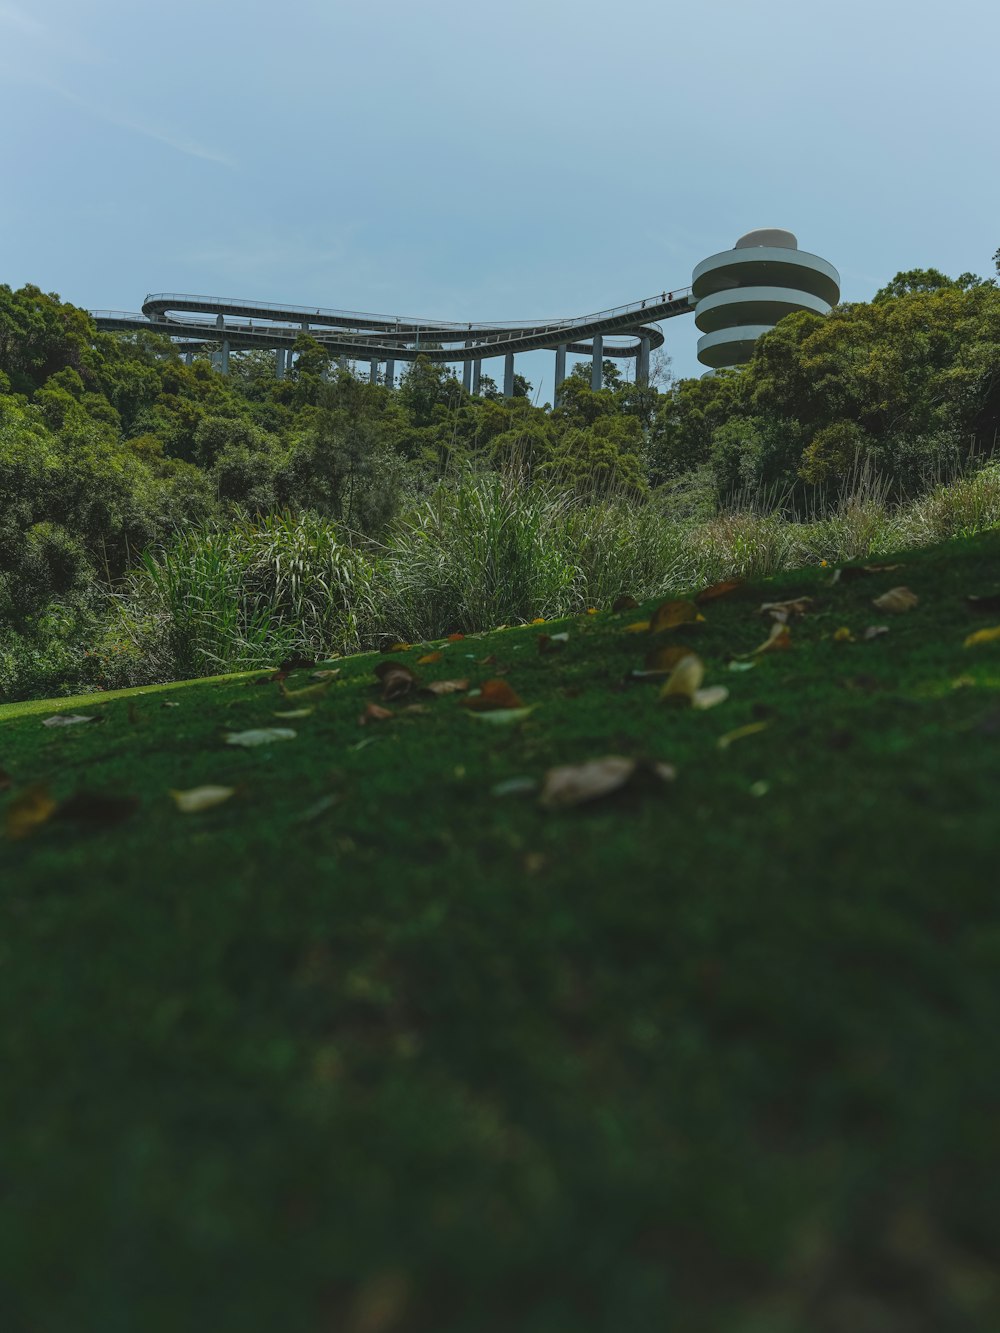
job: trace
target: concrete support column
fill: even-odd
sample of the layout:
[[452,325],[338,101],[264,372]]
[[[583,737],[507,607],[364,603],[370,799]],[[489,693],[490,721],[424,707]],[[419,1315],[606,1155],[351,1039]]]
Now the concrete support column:
[[385,383],[387,387],[393,388],[395,384],[395,363],[394,359],[390,359],[386,362],[385,373]]
[[228,339],[224,339],[222,344],[222,348],[220,356],[220,370],[222,374],[227,375],[229,371],[230,343]]
[[647,386],[649,382],[650,341],[648,337],[642,336],[640,340],[636,371],[636,384],[643,386]]
[[186,366],[192,365],[193,361],[193,353],[189,351],[183,354],[183,361]]
[[[471,392],[472,363],[469,359],[463,362],[462,371],[462,376],[463,388],[467,394]],[[472,343],[466,342],[466,348],[470,347]]]
[[473,361],[472,386],[472,394],[477,397],[480,393],[482,362],[480,358]]
[[514,396],[514,352],[509,352],[505,355],[504,376],[504,396],[510,398]]
[[370,362],[369,369],[369,382],[373,385],[378,383],[378,367],[379,363],[377,359],[375,359]]
[[275,352],[275,373],[276,379],[280,380],[285,377],[285,354],[284,349],[279,347]]
[[555,379],[553,401],[553,406],[558,406],[561,386],[566,377],[566,367],[567,345],[562,343],[556,348],[555,359]]
[[601,389],[603,382],[603,335],[596,334],[593,339],[591,389],[596,392]]

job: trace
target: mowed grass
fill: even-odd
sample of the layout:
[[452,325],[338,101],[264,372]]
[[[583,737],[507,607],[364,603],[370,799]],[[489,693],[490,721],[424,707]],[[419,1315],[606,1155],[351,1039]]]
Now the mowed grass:
[[[782,575],[702,607],[707,620],[657,637],[691,645],[730,699],[704,713],[659,703],[657,684],[627,680],[652,642],[624,629],[652,608],[493,632],[443,645],[441,661],[415,667],[427,645],[396,655],[426,679],[503,677],[535,711],[509,728],[472,718],[456,696],[393,700],[394,719],[357,725],[378,690],[372,654],[351,659],[310,717],[286,721],[277,683],[224,679],[149,697],[86,700],[100,723],[47,730],[36,713],[0,722],[0,765],[12,778],[0,815],[33,783],[62,800],[81,790],[139,797],[138,811],[114,827],[56,817],[20,841],[1,840],[0,1313],[16,1333],[281,1329],[325,1333],[609,1333],[670,1329],[715,1333],[985,1333],[1000,1326],[1000,1069],[1000,642],[964,648],[965,637],[1000,620],[971,610],[965,596],[1000,593],[1000,533],[899,556],[900,569],[830,584],[827,568]],[[496,785],[613,753],[675,764],[674,783],[641,782],[593,804],[547,811],[532,793],[494,795]],[[791,623],[792,647],[736,672],[728,663],[768,637],[761,601],[813,596],[812,611]],[[204,784],[238,787],[231,801],[200,814],[180,814],[167,792]],[[247,751],[224,744],[226,731],[293,726],[295,739]],[[905,615],[880,614],[871,599],[903,583],[921,600]],[[566,630],[564,649],[540,655],[538,635]],[[758,721],[767,726],[720,749],[721,735]],[[860,642],[870,624],[889,624],[889,633]],[[293,690],[313,683],[304,669],[285,682]]]

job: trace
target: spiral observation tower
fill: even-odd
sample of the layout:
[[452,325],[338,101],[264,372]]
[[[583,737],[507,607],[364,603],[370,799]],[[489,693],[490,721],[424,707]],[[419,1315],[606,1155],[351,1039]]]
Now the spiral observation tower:
[[566,375],[567,355],[590,357],[592,388],[602,387],[604,358],[633,360],[636,383],[648,383],[650,353],[664,344],[662,321],[693,313],[699,331],[698,358],[710,371],[739,365],[750,359],[756,339],[785,315],[801,309],[825,315],[839,299],[839,274],[826,260],[799,250],[791,232],[769,229],[748,233],[729,251],[714,255],[696,265],[690,286],[664,291],[628,304],[573,318],[500,322],[450,322],[258,301],[167,293],[147,295],[140,313],[100,310],[90,312],[100,330],[126,332],[148,331],[169,337],[189,363],[195,354],[209,352],[218,371],[228,373],[231,351],[264,350],[274,353],[276,377],[284,378],[294,363],[296,341],[303,332],[321,345],[332,362],[367,364],[370,383],[395,384],[397,364],[423,357],[433,362],[461,364],[465,390],[479,393],[483,360],[503,359],[503,394],[513,396],[516,354],[548,348],[555,354],[555,397]]

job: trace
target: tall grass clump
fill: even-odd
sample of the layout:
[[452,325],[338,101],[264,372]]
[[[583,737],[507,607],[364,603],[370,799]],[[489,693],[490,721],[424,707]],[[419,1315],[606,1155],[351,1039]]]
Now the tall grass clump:
[[517,623],[539,616],[550,617],[570,611],[584,598],[581,571],[569,552],[563,533],[574,499],[569,491],[524,480],[516,470],[481,474],[465,473],[442,485],[427,499],[399,517],[390,530],[382,556],[386,575],[381,618],[389,631],[413,639],[454,631],[465,632],[503,623]]
[[597,498],[514,471],[458,474],[395,519],[381,543],[346,533],[314,514],[281,515],[192,530],[147,555],[119,595],[98,647],[109,684],[126,684],[262,667],[298,653],[315,657],[376,647],[386,639],[423,640],[607,607],[624,591],[639,599],[687,592],[725,577],[759,578],[804,564],[862,559],[985,530],[1000,523],[1000,464],[991,464],[914,500],[893,503],[877,475],[861,475],[831,500],[818,490],[790,512],[786,497],[761,493],[739,495],[708,519],[666,493],[646,497],[609,493]]
[[168,545],[145,554],[124,595],[116,598],[115,631],[145,653],[148,670],[184,676],[253,669],[295,654],[324,655],[356,651],[370,631],[373,614],[371,565],[363,553],[339,539],[333,524],[308,512],[293,516],[281,514],[259,519],[240,518],[226,526],[198,528],[181,535]]

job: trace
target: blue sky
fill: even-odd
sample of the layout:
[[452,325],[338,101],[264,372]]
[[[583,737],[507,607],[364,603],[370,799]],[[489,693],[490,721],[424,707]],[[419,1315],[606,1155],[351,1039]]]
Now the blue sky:
[[[174,0],[163,5],[123,0],[0,0],[0,89],[5,167],[0,195],[0,282],[37,284],[83,306],[137,310],[147,291],[182,291],[459,320],[566,316],[687,285],[693,265],[754,227],[781,226],[840,268],[844,299],[866,299],[899,269],[921,266],[989,274],[1000,237],[997,68],[1000,8],[984,0],[759,0],[631,0],[623,7],[582,0],[509,0],[500,7],[461,0],[297,1]],[[675,374],[698,374],[693,320],[680,318],[664,325]],[[517,362],[547,400],[551,395],[552,355],[539,352]]]

